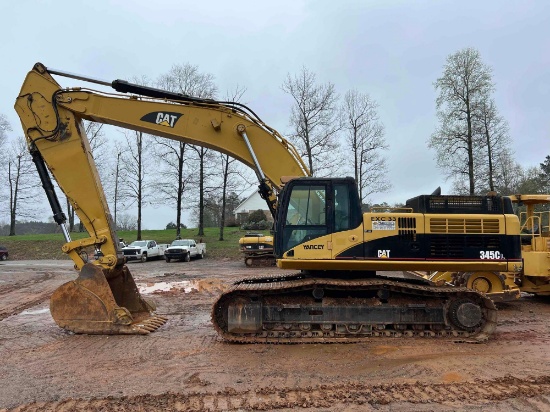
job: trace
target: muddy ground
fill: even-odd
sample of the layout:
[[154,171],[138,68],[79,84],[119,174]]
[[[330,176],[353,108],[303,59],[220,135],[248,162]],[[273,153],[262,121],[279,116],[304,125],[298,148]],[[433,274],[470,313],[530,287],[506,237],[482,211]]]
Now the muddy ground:
[[[258,273],[258,269],[245,268],[241,261],[206,259],[187,263],[162,261],[129,264],[130,270],[146,295],[156,302],[159,314],[169,318],[167,324],[148,336],[97,336],[75,335],[58,328],[48,312],[48,297],[57,286],[76,277],[69,261],[7,261],[0,264],[0,410],[31,411],[153,411],[276,410],[323,411],[447,411],[462,410],[485,411],[550,411],[550,301],[525,295],[521,301],[499,305],[499,325],[491,341],[481,344],[468,344],[430,338],[377,338],[362,344],[258,345],[227,344],[219,339],[210,322],[211,306],[218,295],[232,280]],[[277,268],[266,268],[261,273],[278,272]]]

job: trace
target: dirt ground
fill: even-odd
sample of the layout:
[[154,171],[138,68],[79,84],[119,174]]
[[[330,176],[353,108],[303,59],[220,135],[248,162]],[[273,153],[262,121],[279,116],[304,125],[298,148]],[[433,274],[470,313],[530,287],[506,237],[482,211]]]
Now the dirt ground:
[[241,261],[205,259],[187,263],[158,261],[128,264],[145,296],[157,303],[157,313],[170,318],[164,326],[148,336],[98,336],[76,335],[58,328],[49,314],[48,297],[57,286],[76,277],[70,261],[9,261],[0,263],[0,410],[29,411],[215,411],[219,410],[380,411],[508,411],[550,411],[550,301],[526,295],[518,302],[499,305],[499,325],[492,339],[482,344],[467,344],[429,338],[377,338],[362,344],[246,345],[225,343],[217,335],[210,323],[211,306],[220,292],[232,281],[244,276],[279,271],[275,268],[253,269],[244,267]]

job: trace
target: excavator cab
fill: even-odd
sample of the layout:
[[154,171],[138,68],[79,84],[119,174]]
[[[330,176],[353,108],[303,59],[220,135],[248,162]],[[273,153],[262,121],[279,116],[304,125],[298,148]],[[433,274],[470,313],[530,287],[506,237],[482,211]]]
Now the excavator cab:
[[327,179],[321,178],[301,178],[292,180],[285,185],[279,197],[278,213],[275,228],[275,252],[277,258],[281,258],[283,254],[296,246],[322,236],[351,229],[360,225],[362,220],[361,208],[356,183],[352,177]]

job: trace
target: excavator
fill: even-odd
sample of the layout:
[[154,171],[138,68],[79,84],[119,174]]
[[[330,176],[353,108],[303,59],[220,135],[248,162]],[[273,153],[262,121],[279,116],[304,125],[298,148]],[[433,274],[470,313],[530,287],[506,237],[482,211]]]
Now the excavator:
[[[56,221],[61,227],[66,240],[62,250],[70,256],[79,272],[77,278],[64,284],[51,295],[50,308],[53,319],[60,327],[77,333],[96,334],[148,334],[166,322],[140,294],[124,259],[82,122],[87,120],[116,126],[210,148],[229,155],[254,169],[259,181],[258,189],[274,218],[274,251],[281,273],[277,275],[258,275],[237,281],[217,299],[212,308],[212,324],[223,339],[231,342],[254,343],[304,343],[359,342],[378,337],[431,337],[477,342],[487,340],[495,330],[497,314],[493,301],[481,292],[463,287],[451,287],[409,273],[413,271],[522,272],[520,225],[509,198],[496,196],[462,196],[422,195],[409,200],[405,209],[391,213],[384,211],[362,212],[356,182],[350,177],[313,178],[296,148],[265,123],[249,108],[239,103],[204,99],[116,80],[111,82],[52,69],[38,62],[27,75],[15,104],[30,150]],[[50,174],[68,199],[89,235],[86,239],[72,240],[64,226],[65,218],[56,195]],[[63,76],[112,88],[115,92],[106,92],[80,87],[62,88],[52,76]],[[102,255],[97,261],[89,262],[85,250],[88,246],[102,251]]]

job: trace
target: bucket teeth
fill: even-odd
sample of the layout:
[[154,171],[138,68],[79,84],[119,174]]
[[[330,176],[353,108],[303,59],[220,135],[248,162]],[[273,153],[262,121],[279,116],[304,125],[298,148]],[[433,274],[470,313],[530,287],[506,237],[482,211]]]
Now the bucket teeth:
[[156,317],[149,318],[135,325],[137,327],[146,331],[151,332],[155,331],[157,329],[161,326],[166,323],[166,319],[158,317],[154,316]]
[[167,319],[163,318],[153,317],[155,318],[148,319],[147,322],[152,325],[153,325],[157,328],[161,326],[166,323]]
[[145,329],[139,325],[138,325],[134,327],[133,327],[131,332],[127,334],[134,334],[147,335],[152,331]]

